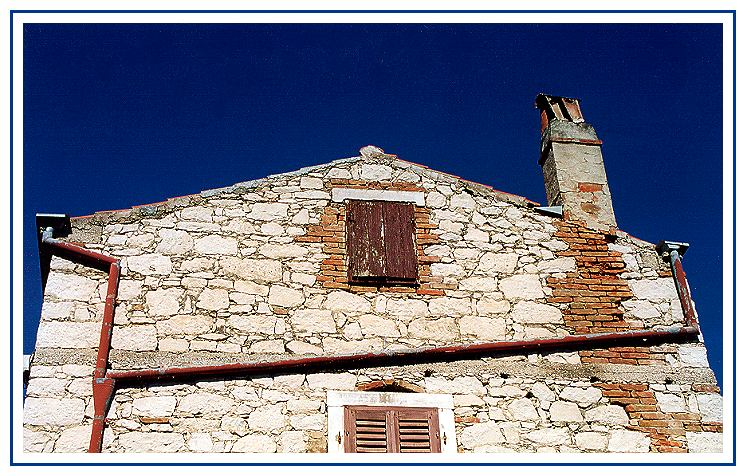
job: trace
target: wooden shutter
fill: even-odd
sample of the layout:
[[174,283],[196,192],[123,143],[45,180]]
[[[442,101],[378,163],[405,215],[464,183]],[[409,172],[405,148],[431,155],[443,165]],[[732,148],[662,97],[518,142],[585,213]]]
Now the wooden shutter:
[[364,281],[384,277],[386,268],[383,223],[383,202],[351,201],[347,205],[347,219],[346,217],[348,263],[349,277],[351,281]]
[[417,261],[415,241],[414,207],[411,203],[389,202],[384,202],[383,222],[386,257],[386,277],[392,282],[415,282],[417,278]]
[[417,283],[417,261],[415,239],[414,206],[408,203],[373,201],[353,201],[348,202],[346,212],[348,267],[348,277],[350,282],[378,284],[400,284]]
[[433,408],[351,407],[345,407],[345,452],[360,453],[439,453],[441,449],[437,409]]
[[440,453],[440,442],[437,413],[437,409],[431,408],[429,409],[413,408],[411,409],[402,409],[395,412],[395,420],[397,425],[396,432],[398,436],[398,452],[405,453],[412,453],[416,452],[423,453]]

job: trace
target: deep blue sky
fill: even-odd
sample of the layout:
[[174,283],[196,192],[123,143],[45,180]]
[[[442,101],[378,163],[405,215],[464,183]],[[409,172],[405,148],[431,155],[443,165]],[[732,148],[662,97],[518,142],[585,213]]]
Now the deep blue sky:
[[692,243],[684,261],[710,355],[710,363],[722,383],[722,28],[718,25],[81,25],[26,25],[24,33],[24,353],[32,353],[42,298],[33,216],[37,212],[67,213],[72,216],[148,203],[355,155],[362,145],[374,144],[399,157],[545,203],[543,180],[538,164],[539,116],[532,103],[538,92],[581,98],[582,111],[604,142],[603,151],[619,228],[653,243],[663,239]]

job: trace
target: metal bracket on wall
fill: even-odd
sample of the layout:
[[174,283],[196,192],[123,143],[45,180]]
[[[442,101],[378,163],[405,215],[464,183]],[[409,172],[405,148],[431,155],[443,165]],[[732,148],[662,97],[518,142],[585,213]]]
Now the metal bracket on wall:
[[540,213],[546,215],[561,218],[563,217],[563,208],[562,204],[557,206],[553,206],[537,207],[533,208]]

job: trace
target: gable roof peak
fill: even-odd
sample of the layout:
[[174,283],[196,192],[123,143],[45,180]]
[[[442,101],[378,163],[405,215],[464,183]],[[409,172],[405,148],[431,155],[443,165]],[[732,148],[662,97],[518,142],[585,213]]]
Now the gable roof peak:
[[382,148],[372,145],[368,145],[359,149],[360,156],[363,160],[378,159],[397,159],[398,157],[393,154],[386,154]]

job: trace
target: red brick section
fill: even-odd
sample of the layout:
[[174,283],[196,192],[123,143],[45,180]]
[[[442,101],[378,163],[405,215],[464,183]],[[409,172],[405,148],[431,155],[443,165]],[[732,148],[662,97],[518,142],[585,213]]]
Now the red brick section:
[[664,348],[636,347],[612,347],[602,350],[580,350],[579,354],[583,363],[601,363],[624,364],[640,365],[653,364],[665,365],[665,355],[672,352]]
[[[678,412],[669,413],[660,411],[654,394],[646,383],[595,383],[594,385],[601,390],[604,397],[608,398],[610,403],[620,405],[624,407],[630,419],[628,429],[646,433],[651,439],[651,449],[655,452],[688,452],[685,435],[687,431],[698,432],[705,431],[722,432],[722,424],[718,422],[702,422],[700,415],[696,413]],[[713,390],[720,391],[715,385],[692,385],[693,392]]]
[[[346,253],[345,207],[343,203],[330,203],[324,210],[318,224],[308,226],[306,234],[295,238],[295,242],[314,243],[323,243],[323,252],[329,256],[322,261],[320,272],[317,276],[317,281],[322,287],[348,290],[354,292],[394,292],[441,296],[445,294],[444,289],[455,289],[457,285],[443,283],[442,277],[432,277],[429,264],[440,261],[438,256],[426,256],[424,247],[439,243],[439,237],[431,232],[437,226],[430,221],[430,211],[425,207],[415,206],[415,216],[418,268],[418,287],[398,286],[365,286],[351,285],[348,281]],[[424,189],[413,184],[405,182],[370,182],[348,179],[333,179],[324,183],[327,190],[336,187],[382,190],[409,191],[424,191]]]
[[[634,297],[627,283],[618,276],[625,271],[625,265],[620,252],[610,250],[608,244],[615,239],[615,235],[587,228],[583,222],[566,220],[557,220],[554,224],[557,230],[554,236],[568,244],[569,249],[556,253],[560,256],[574,257],[578,271],[567,273],[565,278],[547,278],[547,284],[552,290],[552,296],[547,300],[561,306],[566,325],[576,334],[618,332],[643,327],[638,323],[624,321],[621,305],[622,301]],[[665,352],[661,350],[653,351],[648,347],[613,347],[605,350],[585,350],[580,352],[581,363],[649,364],[665,362]]]
[[635,326],[623,320],[623,311],[620,306],[622,301],[634,297],[626,282],[617,276],[624,271],[625,265],[620,252],[609,250],[608,245],[611,236],[586,227],[579,222],[557,220],[554,224],[558,231],[553,235],[568,244],[569,248],[556,254],[575,258],[578,271],[567,273],[566,278],[548,278],[547,282],[554,294],[548,301],[562,305],[566,324],[578,334],[623,331]]

